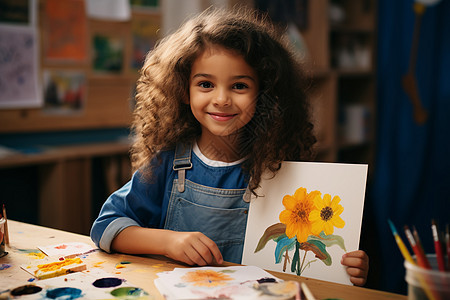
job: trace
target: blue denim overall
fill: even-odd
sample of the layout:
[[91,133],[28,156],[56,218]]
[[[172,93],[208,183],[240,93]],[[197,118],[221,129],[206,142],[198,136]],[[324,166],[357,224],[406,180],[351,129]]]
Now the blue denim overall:
[[164,227],[166,229],[177,231],[197,231],[201,232],[214,241],[220,250],[225,261],[237,263],[241,263],[245,235],[249,204],[242,199],[246,189],[223,189],[204,186],[185,179],[185,172],[192,168],[191,157],[192,145],[178,145],[176,149],[175,154],[173,169],[178,172],[178,179],[174,179]]

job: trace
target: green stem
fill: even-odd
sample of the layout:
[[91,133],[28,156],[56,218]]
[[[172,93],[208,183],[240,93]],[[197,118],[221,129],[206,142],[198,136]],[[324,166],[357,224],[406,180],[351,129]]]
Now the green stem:
[[305,251],[304,254],[301,264],[300,269],[299,267],[300,273],[299,275],[303,272],[304,268],[305,261],[307,253],[307,251]]
[[[298,257],[297,262],[297,272],[296,272],[299,277],[301,273],[300,261],[299,257]],[[298,251],[297,250],[297,255],[299,256],[300,250],[299,252],[300,246],[300,245],[298,241],[296,241],[296,248]]]

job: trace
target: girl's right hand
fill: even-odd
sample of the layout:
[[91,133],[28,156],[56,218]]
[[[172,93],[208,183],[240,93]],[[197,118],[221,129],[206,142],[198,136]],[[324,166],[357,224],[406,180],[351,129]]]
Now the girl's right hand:
[[181,232],[171,231],[169,236],[167,236],[167,242],[165,248],[166,256],[175,260],[183,262],[189,265],[195,265],[202,266],[216,264],[223,264],[223,259],[222,255],[216,244],[204,234],[199,232]]

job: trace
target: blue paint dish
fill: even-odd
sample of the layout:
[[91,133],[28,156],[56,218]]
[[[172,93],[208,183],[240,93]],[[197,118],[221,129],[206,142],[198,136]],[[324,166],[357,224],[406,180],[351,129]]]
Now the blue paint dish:
[[107,288],[114,287],[118,286],[122,284],[123,280],[118,278],[112,277],[104,277],[106,278],[97,279],[97,280],[93,282],[93,285],[98,288]]
[[65,299],[67,300],[80,298],[82,296],[82,292],[80,289],[69,287],[64,287],[60,288],[56,288],[48,290],[47,289],[46,296],[47,298],[54,299]]

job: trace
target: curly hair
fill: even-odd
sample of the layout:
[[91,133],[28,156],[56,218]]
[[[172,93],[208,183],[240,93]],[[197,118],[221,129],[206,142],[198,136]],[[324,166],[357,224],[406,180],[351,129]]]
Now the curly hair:
[[[258,187],[263,173],[268,169],[274,176],[284,160],[310,160],[314,157],[313,146],[316,141],[310,119],[310,110],[306,94],[309,83],[304,73],[300,62],[285,36],[265,17],[255,11],[243,8],[236,10],[227,10],[209,9],[184,23],[178,30],[158,42],[154,49],[148,53],[137,84],[136,95],[136,106],[132,128],[135,135],[135,141],[131,149],[133,169],[136,170],[148,165],[163,150],[173,149],[177,143],[191,141],[201,135],[201,128],[191,111],[187,100],[189,96],[189,79],[192,65],[196,58],[211,45],[218,45],[239,54],[255,71],[258,77],[260,90],[258,94],[255,113],[252,119],[244,128],[239,140],[241,157],[247,157],[242,166],[249,176],[248,187],[253,194]],[[152,168],[145,168],[149,174]]]

